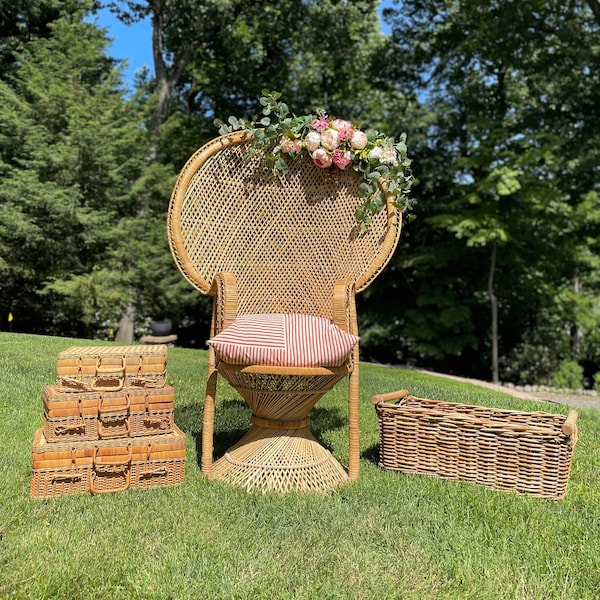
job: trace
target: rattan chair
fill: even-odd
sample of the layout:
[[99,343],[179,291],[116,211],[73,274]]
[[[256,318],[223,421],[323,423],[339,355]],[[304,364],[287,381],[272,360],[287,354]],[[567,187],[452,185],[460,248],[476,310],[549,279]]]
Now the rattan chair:
[[[331,173],[316,167],[310,160],[298,160],[285,176],[275,176],[260,158],[245,161],[248,135],[240,131],[216,138],[198,150],[183,167],[173,191],[168,214],[169,243],[175,262],[185,278],[200,292],[214,296],[211,337],[226,329],[240,314],[297,313],[328,318],[343,330],[358,335],[354,294],[365,289],[385,267],[397,246],[402,220],[387,194],[387,207],[375,216],[367,233],[361,233],[354,217],[355,208],[364,200],[357,195],[360,180],[354,171]],[[292,367],[226,363],[210,346],[202,435],[202,473],[251,490],[326,490],[357,477],[359,469],[358,401],[359,397],[359,350],[356,344],[341,366]],[[349,377],[348,390],[349,457],[347,470],[310,434],[308,415],[318,400],[345,377]],[[214,415],[218,373],[246,400],[252,412],[252,426],[245,436],[213,464]]]

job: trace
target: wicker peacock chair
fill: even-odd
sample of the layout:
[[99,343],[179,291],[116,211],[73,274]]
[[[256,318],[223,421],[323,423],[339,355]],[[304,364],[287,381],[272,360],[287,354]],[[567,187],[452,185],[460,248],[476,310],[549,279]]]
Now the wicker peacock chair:
[[[354,295],[367,287],[387,264],[397,246],[402,220],[387,193],[387,208],[376,215],[367,233],[361,233],[354,218],[355,207],[363,202],[358,193],[359,179],[354,171],[331,173],[315,167],[310,160],[297,161],[285,176],[277,176],[257,157],[245,162],[248,137],[243,131],[218,137],[198,150],[182,169],[172,195],[168,215],[168,236],[174,260],[187,281],[200,292],[214,296],[212,338],[232,325],[242,315],[303,315],[321,317],[337,325],[342,332],[358,335]],[[210,345],[202,435],[202,472],[250,490],[325,490],[357,477],[359,469],[358,401],[359,397],[359,344],[354,344],[337,364],[284,365],[234,364]],[[310,433],[308,415],[319,399],[344,377],[349,376],[348,395],[349,462],[347,471]],[[213,445],[215,402],[218,373],[246,400],[252,412],[252,425],[247,434],[213,465]]]

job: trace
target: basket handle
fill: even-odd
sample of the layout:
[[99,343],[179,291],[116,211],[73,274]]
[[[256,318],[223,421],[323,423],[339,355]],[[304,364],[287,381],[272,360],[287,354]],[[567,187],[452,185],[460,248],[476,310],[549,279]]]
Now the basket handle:
[[83,476],[79,473],[58,473],[60,474],[53,475],[51,479],[52,483],[57,482],[63,482],[81,480]]
[[576,423],[578,416],[578,412],[574,410],[570,410],[565,421],[562,426],[562,432],[566,435],[570,436],[577,435],[577,427]]
[[132,448],[131,444],[128,444],[128,455],[125,460],[122,460],[106,462],[99,461],[97,456],[98,446],[94,446],[93,463],[93,469],[90,481],[90,492],[93,494],[120,492],[127,490],[130,485],[130,468],[124,469],[125,475],[125,482],[121,487],[117,488],[102,490],[96,484],[96,480],[98,477],[96,470],[96,466],[104,467],[129,465],[131,463],[132,455]]
[[400,390],[383,394],[375,395],[371,398],[372,404],[376,405],[397,400],[406,398],[410,395],[407,389]]
[[157,476],[161,476],[164,477],[168,475],[169,471],[167,467],[163,466],[162,467],[158,467],[154,469],[145,469],[140,472],[140,478],[149,478]]
[[86,429],[85,421],[81,418],[80,422],[71,424],[60,425],[55,428],[55,434],[60,435],[70,433],[74,431],[83,430],[84,433]]
[[130,393],[125,393],[126,401],[125,406],[121,407],[109,407],[105,408],[103,405],[103,397],[101,393],[98,400],[98,414],[102,414],[114,412],[129,411],[131,403]]

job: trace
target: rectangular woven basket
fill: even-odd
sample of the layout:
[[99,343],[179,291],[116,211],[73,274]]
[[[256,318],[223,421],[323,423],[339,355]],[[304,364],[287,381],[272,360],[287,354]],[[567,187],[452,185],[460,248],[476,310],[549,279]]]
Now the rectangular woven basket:
[[57,384],[62,391],[118,391],[126,387],[160,388],[166,384],[167,345],[153,345],[71,347],[59,353],[57,363]]
[[472,482],[496,489],[558,500],[564,498],[570,473],[573,451],[577,441],[577,411],[570,411],[567,416],[542,412],[525,412],[488,408],[413,397],[405,390],[372,397],[379,421],[380,447],[380,466],[385,469],[405,473],[425,474],[446,479]]
[[166,384],[163,388],[125,388],[119,391],[108,392],[96,391],[65,392],[58,386],[47,385],[43,389],[43,403],[44,407],[43,428],[44,436],[48,442],[95,440],[105,438],[130,436],[134,437],[139,436],[170,433],[174,427],[174,388]]
[[32,448],[33,469],[30,487],[30,496],[36,498],[44,498],[70,494],[90,492],[94,494],[125,491],[129,488],[154,488],[182,483],[184,479],[186,447],[184,433],[176,426],[171,434],[104,440],[48,443],[41,428],[36,431]]

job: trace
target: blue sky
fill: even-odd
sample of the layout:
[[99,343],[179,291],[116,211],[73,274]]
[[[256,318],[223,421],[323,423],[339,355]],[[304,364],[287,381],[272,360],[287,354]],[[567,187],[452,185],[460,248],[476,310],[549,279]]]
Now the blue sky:
[[[113,40],[108,53],[114,58],[126,60],[128,64],[124,73],[125,83],[132,84],[135,72],[145,66],[149,67],[153,75],[153,66],[151,36],[151,26],[149,17],[143,21],[127,27],[122,23],[106,8],[98,12],[97,21],[99,26],[108,29],[108,37]],[[392,5],[391,0],[383,0],[381,6]],[[383,27],[384,32],[388,29]]]
[[125,71],[124,76],[127,83],[132,83],[136,71],[147,65],[153,73],[152,45],[151,40],[151,27],[149,18],[143,21],[127,27],[122,23],[108,10],[104,9],[98,13],[97,22],[100,27],[108,29],[108,35],[113,41],[108,53],[114,58],[127,60],[128,65]]

